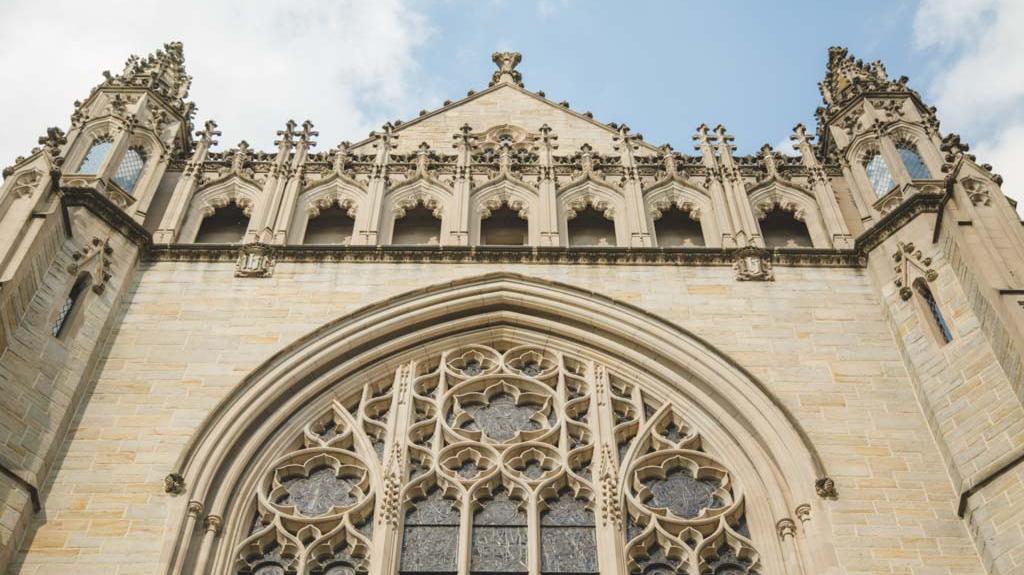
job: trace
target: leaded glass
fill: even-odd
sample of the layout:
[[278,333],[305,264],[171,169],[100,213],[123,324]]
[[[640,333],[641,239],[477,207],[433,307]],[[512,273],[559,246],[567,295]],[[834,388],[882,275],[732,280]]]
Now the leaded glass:
[[931,291],[923,281],[917,281],[915,287],[924,300],[927,307],[944,342],[949,343],[953,339],[951,331]]
[[403,531],[400,564],[400,573],[455,573],[457,569],[457,550],[459,534],[460,514],[453,500],[444,498],[440,489],[434,488],[425,498],[412,503],[406,514]]
[[78,170],[79,173],[88,174],[97,174],[102,166],[103,162],[113,146],[112,140],[108,139],[100,139],[93,143],[89,150],[86,154]]
[[522,502],[510,497],[507,491],[501,490],[489,500],[481,502],[481,508],[474,515],[473,523],[471,569],[471,573],[527,573],[527,517],[521,508]]
[[52,335],[57,338],[62,335],[71,317],[77,303],[89,282],[87,276],[82,276],[75,283],[61,307],[51,329]]
[[925,179],[930,179],[931,175],[927,167],[923,161],[917,150],[908,144],[900,144],[896,146],[900,157],[912,180]]
[[876,152],[868,160],[865,164],[865,169],[869,180],[876,196],[880,197],[886,194],[895,186],[895,181],[884,159],[881,154]]
[[313,471],[308,477],[295,477],[286,479],[283,483],[288,493],[277,502],[282,505],[292,505],[305,516],[313,517],[325,514],[335,506],[351,505],[357,498],[355,483],[346,478],[338,477],[336,471],[328,467],[323,467]]
[[664,478],[655,479],[650,481],[646,484],[652,496],[648,503],[653,507],[666,508],[678,517],[689,518],[697,517],[703,509],[721,506],[714,494],[718,486],[713,481],[695,479],[689,469],[677,468],[667,473]]
[[131,193],[135,186],[145,164],[146,159],[142,150],[138,148],[129,148],[126,152],[119,166],[117,171],[113,177],[113,181],[126,192]]
[[557,498],[546,502],[547,508],[541,515],[541,568],[543,574],[582,573],[598,573],[596,538],[593,515],[586,507],[586,501],[576,498],[569,489],[563,489]]

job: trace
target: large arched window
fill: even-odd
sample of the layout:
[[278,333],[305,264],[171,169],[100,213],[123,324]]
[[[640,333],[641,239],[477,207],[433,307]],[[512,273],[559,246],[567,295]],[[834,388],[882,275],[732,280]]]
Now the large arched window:
[[915,180],[922,179],[931,179],[931,174],[920,155],[912,144],[902,142],[897,144],[896,148],[899,155],[911,178]]
[[682,210],[677,205],[673,205],[667,209],[660,210],[656,213],[657,217],[654,222],[657,245],[663,247],[704,246],[705,243],[700,221],[695,216],[693,210]]
[[[704,444],[699,430],[679,407],[645,391],[626,371],[535,345],[490,338],[487,345],[467,344],[405,363],[334,400],[308,422],[286,450],[261,472],[254,499],[254,520],[235,545],[233,574],[358,573],[370,567],[372,540],[393,513],[396,537],[384,545],[384,560],[402,574],[443,573],[528,573],[535,564],[541,574],[581,574],[649,572],[654,549],[661,549],[679,573],[761,573],[759,559],[746,529],[743,497],[726,466]],[[601,542],[624,549],[623,553],[601,552]]]
[[112,179],[120,187],[128,193],[132,193],[146,162],[146,156],[144,150],[138,147],[131,147],[126,152],[117,170]]
[[876,195],[880,197],[888,193],[895,185],[895,181],[890,170],[881,153],[876,151],[869,155],[864,163],[864,167],[871,185]]
[[312,214],[307,222],[303,244],[335,244],[350,245],[354,228],[354,220],[351,208],[332,203],[329,207],[319,207],[313,216]]
[[97,174],[102,166],[103,163],[113,146],[113,140],[108,137],[101,137],[96,140],[88,150],[79,167],[78,172],[85,174]]

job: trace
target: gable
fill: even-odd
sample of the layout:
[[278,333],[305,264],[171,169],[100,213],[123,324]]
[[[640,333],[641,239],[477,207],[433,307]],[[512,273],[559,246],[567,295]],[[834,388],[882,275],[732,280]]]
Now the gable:
[[[585,143],[591,145],[599,154],[615,154],[613,137],[617,134],[611,128],[510,84],[501,84],[398,127],[394,132],[398,135],[396,153],[402,154],[415,152],[420,143],[427,142],[434,150],[451,150],[452,137],[465,124],[469,124],[475,134],[492,127],[506,124],[522,128],[533,135],[546,123],[558,137],[558,155],[571,155]],[[352,150],[364,153],[372,153],[372,139],[356,144]]]

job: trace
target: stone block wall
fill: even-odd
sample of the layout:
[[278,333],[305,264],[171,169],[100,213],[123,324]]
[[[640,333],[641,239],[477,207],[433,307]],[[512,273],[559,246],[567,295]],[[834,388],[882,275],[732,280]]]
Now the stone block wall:
[[957,574],[985,573],[965,524],[956,514],[957,497],[930,431],[868,274],[860,269],[776,268],[776,282],[738,282],[728,267],[373,264],[278,264],[272,278],[235,278],[231,263],[161,263],[143,264],[91,395],[64,446],[60,465],[48,482],[45,515],[39,517],[14,566],[14,573],[43,574],[59,569],[84,574],[159,573],[163,567],[165,545],[184,515],[182,498],[163,493],[163,481],[184,445],[208,412],[241,378],[283,346],[328,321],[386,297],[434,284],[503,269],[571,284],[637,305],[696,333],[758,377],[801,422],[837,483],[839,499],[824,502],[841,572]]

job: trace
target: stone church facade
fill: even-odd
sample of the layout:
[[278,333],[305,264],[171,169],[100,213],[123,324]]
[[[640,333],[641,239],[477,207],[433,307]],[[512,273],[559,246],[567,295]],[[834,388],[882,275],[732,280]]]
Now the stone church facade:
[[273,150],[217,149],[217,124],[195,125],[181,45],[174,43],[111,74],[74,108],[69,130],[49,129],[37,148],[3,172],[0,211],[0,561],[7,573],[316,575],[421,573],[626,574],[1011,574],[1024,572],[1024,233],[999,177],[952,134],[941,134],[936,112],[902,79],[833,47],[829,52],[816,129],[794,128],[794,157],[765,146],[757,155],[737,156],[725,127],[697,127],[692,154],[652,145],[623,124],[605,123],[523,86],[517,53],[496,53],[490,84],[412,120],[389,123],[364,140],[319,151],[313,124],[287,122]]

